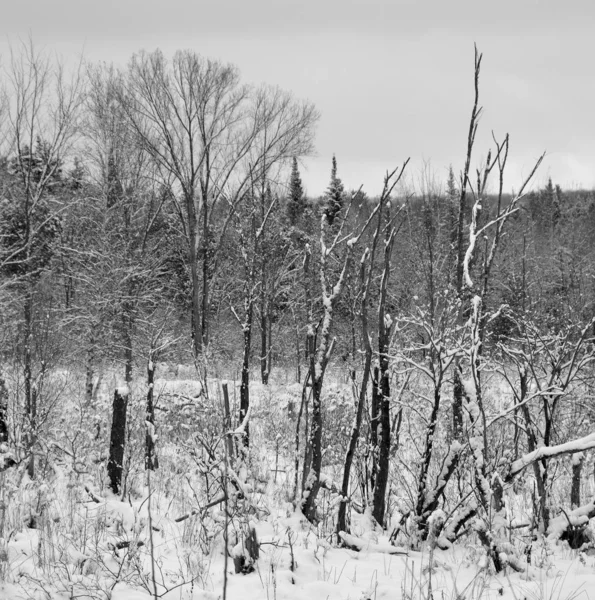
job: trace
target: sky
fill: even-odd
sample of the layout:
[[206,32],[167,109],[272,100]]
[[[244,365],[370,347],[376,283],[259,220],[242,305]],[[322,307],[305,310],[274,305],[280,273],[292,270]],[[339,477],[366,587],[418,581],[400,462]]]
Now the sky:
[[329,183],[332,155],[337,155],[338,173],[348,190],[362,187],[370,195],[379,194],[385,173],[411,158],[406,184],[416,188],[428,179],[442,187],[451,164],[458,175],[464,165],[469,118],[473,100],[474,42],[483,54],[479,101],[483,107],[474,159],[485,159],[494,135],[500,140],[509,132],[511,143],[506,187],[516,190],[541,153],[547,152],[534,184],[543,186],[549,177],[564,188],[595,188],[595,2],[591,0],[499,0],[493,3],[482,0],[249,0],[22,0],[3,5],[0,32],[0,56],[6,57],[10,45],[31,34],[35,43],[69,60],[83,53],[86,60],[125,64],[135,51],[160,49],[170,57],[177,49],[188,49],[238,66],[245,82],[275,84],[313,102],[321,113],[316,139],[316,154],[302,162],[301,173],[308,194],[320,195]]

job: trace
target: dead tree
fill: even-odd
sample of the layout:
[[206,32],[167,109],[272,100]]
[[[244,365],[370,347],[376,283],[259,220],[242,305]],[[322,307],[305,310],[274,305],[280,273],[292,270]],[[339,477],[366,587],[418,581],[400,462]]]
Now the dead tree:
[[[429,518],[438,507],[461,456],[464,447],[456,438],[441,452],[437,437],[442,405],[444,388],[453,363],[460,354],[456,314],[457,308],[456,303],[446,302],[439,312],[433,313],[436,318],[428,317],[428,313],[420,308],[414,316],[400,319],[399,327],[403,332],[412,331],[411,339],[419,331],[423,332],[424,344],[401,349],[399,355],[403,361],[411,367],[414,373],[418,373],[423,381],[428,381],[431,388],[431,410],[426,422],[421,459],[417,481],[416,499],[413,507],[412,514],[421,541],[425,540],[429,533]],[[434,485],[429,481],[430,467],[437,460],[443,461]],[[421,355],[425,355],[426,360],[417,359]]]
[[[458,214],[456,229],[456,292],[460,300],[463,301],[464,283],[463,275],[464,269],[465,245],[464,234],[467,210],[467,194],[471,162],[478,124],[483,109],[479,105],[479,80],[482,56],[475,46],[474,67],[474,101],[470,119],[467,143],[467,148],[464,169],[461,175]],[[453,435],[455,440],[463,442],[463,389],[460,364],[457,358],[454,365],[453,400]],[[465,319],[461,311],[461,322]]]
[[[253,182],[250,194],[250,198],[245,200],[244,213],[238,213],[238,230],[244,275],[242,284],[243,292],[243,313],[241,318],[232,305],[231,309],[242,330],[243,344],[240,395],[240,403],[239,424],[243,423],[247,416],[250,405],[249,387],[250,367],[250,358],[252,339],[252,330],[254,315],[254,308],[258,295],[259,280],[258,275],[258,270],[261,265],[262,243],[268,221],[276,203],[276,197],[265,193],[266,198],[261,198],[257,207],[257,200],[254,196],[258,193]],[[249,445],[249,433],[247,423],[243,438],[243,445],[246,449]]]
[[[318,326],[311,317],[308,327],[307,338],[310,362],[310,375],[312,390],[312,416],[310,438],[310,444],[312,455],[312,462],[304,483],[300,509],[311,522],[316,522],[316,499],[321,486],[322,448],[322,392],[325,373],[331,357],[335,341],[331,336],[331,329],[333,324],[335,304],[342,291],[347,275],[351,268],[355,248],[369,225],[380,209],[379,203],[359,231],[351,236],[343,236],[344,225],[353,206],[356,195],[354,194],[343,219],[330,243],[327,242],[327,234],[328,218],[326,212],[321,216],[320,257],[318,272],[321,288],[322,314]],[[333,285],[329,280],[329,260],[343,244],[345,248],[339,274]]]
[[156,364],[158,357],[158,352],[152,347],[149,353],[149,357],[147,363],[147,387],[145,426],[145,469],[150,470],[156,470],[159,465],[158,458],[155,451],[156,439],[154,386],[155,380]]
[[[351,469],[358,441],[370,376],[373,352],[368,327],[368,307],[371,284],[373,277],[376,251],[384,225],[388,231],[388,237],[386,241],[390,247],[395,235],[395,230],[389,216],[389,222],[385,223],[384,210],[389,201],[390,195],[402,175],[406,162],[398,176],[393,180],[396,171],[386,175],[383,190],[379,202],[378,216],[376,229],[373,237],[371,250],[366,249],[360,262],[360,308],[359,312],[364,350],[364,362],[358,398],[355,418],[345,459],[336,532],[340,539],[341,532],[349,533],[347,518],[347,509]],[[390,251],[387,266],[385,249],[385,271],[382,278],[381,289],[381,303],[385,300],[388,278],[386,272],[390,267]],[[369,261],[369,266],[366,274],[366,265]]]
[[[485,304],[489,288],[491,271],[506,223],[519,208],[519,203],[544,156],[539,158],[518,191],[505,205],[503,197],[503,183],[509,148],[508,134],[501,144],[495,140],[496,150],[493,161],[489,152],[484,168],[477,170],[477,179],[469,229],[469,242],[463,262],[463,277],[469,317],[467,325],[468,333],[465,356],[469,369],[469,377],[461,381],[465,409],[468,416],[469,428],[469,446],[474,470],[475,488],[483,521],[477,530],[485,533],[481,538],[498,572],[506,565],[501,560],[502,553],[509,554],[503,549],[507,542],[492,531],[493,516],[504,511],[504,505],[492,507],[493,495],[488,471],[490,455],[488,441],[488,428],[482,382],[483,356],[483,347],[488,320],[492,315],[487,310]],[[489,176],[496,167],[499,176],[498,199],[496,216],[481,226],[478,219],[485,199],[485,192]],[[478,240],[485,240],[485,250],[478,277],[479,285],[475,285],[472,276],[472,266],[478,251]],[[510,565],[517,568],[519,564],[509,557]],[[490,241],[487,235],[493,231]]]
[[127,410],[130,391],[127,385],[117,388],[114,392],[112,408],[112,420],[110,440],[110,447],[107,470],[108,471],[109,487],[115,495],[119,495],[121,492],[126,436]]
[[[518,390],[505,371],[503,373],[515,395],[515,409],[520,411],[523,418],[526,435],[528,454],[512,463],[506,475],[506,480],[511,481],[526,466],[532,465],[537,491],[536,519],[542,532],[546,532],[549,526],[551,509],[549,500],[550,480],[549,459],[553,456],[547,448],[553,448],[554,431],[560,429],[560,414],[564,400],[572,390],[572,386],[582,377],[585,371],[595,359],[590,335],[595,318],[581,328],[572,325],[557,335],[542,334],[536,326],[530,323],[517,321],[517,328],[523,335],[511,344],[502,344],[501,349],[518,369],[520,384]],[[573,484],[570,501],[572,505],[580,506],[580,481],[581,461],[577,460],[573,465]],[[573,452],[581,452],[584,448],[577,447]]]
[[377,408],[376,417],[377,421],[376,426],[377,454],[374,448],[374,456],[378,456],[374,482],[372,514],[374,518],[380,526],[384,526],[386,490],[388,485],[391,436],[390,427],[390,386],[389,357],[390,342],[393,325],[393,319],[386,309],[387,293],[391,267],[392,250],[397,231],[393,221],[389,220],[385,232],[385,237],[383,251],[383,269],[380,286],[380,292],[378,310],[378,331],[377,335],[378,351],[378,366],[374,369],[372,405]]
[[0,371],[0,446],[7,444],[9,439],[8,416],[8,392],[4,378]]

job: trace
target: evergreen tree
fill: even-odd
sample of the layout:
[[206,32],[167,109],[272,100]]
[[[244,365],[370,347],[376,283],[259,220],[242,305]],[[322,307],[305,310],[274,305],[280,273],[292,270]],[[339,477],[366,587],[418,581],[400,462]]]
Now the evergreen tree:
[[289,196],[287,207],[287,213],[290,225],[295,226],[301,219],[304,213],[306,206],[306,198],[304,194],[302,183],[298,167],[297,159],[295,156],[293,159],[290,179]]
[[325,210],[329,224],[332,225],[336,217],[342,209],[344,204],[344,196],[345,196],[343,183],[337,175],[337,164],[335,155],[333,154],[331,176],[331,180],[325,195],[326,199],[326,208]]

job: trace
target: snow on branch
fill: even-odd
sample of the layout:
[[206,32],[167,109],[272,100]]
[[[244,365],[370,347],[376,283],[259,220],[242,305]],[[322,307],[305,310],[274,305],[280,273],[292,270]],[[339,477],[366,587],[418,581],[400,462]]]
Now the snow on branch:
[[562,537],[569,527],[575,528],[584,526],[588,523],[590,519],[595,517],[595,500],[592,501],[569,512],[562,511],[562,513],[550,521],[550,524],[547,531],[547,537],[548,541],[554,542]]
[[537,449],[525,455],[511,464],[510,469],[506,477],[506,481],[509,482],[524,469],[535,462],[543,458],[551,458],[566,454],[572,454],[590,449],[595,447],[595,432],[582,438],[554,446],[545,446]]

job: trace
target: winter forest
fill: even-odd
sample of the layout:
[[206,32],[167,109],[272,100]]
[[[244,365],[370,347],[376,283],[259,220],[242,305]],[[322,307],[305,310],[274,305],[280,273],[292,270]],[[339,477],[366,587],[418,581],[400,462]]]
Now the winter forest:
[[153,599],[452,599],[567,599],[595,597],[595,454],[595,306],[595,192],[535,184],[543,156],[528,166],[518,189],[507,187],[507,159],[515,150],[506,132],[494,132],[490,148],[475,143],[484,105],[482,53],[470,52],[469,85],[459,93],[469,113],[466,144],[452,160],[448,178],[429,169],[414,173],[406,155],[387,169],[379,197],[342,185],[340,149],[328,158],[329,184],[322,197],[306,195],[301,160],[314,153],[319,112],[313,104],[273,85],[246,85],[236,67],[189,51],[136,53],[123,68],[83,61],[69,66],[27,40],[3,58],[0,89],[0,598],[130,600]]

